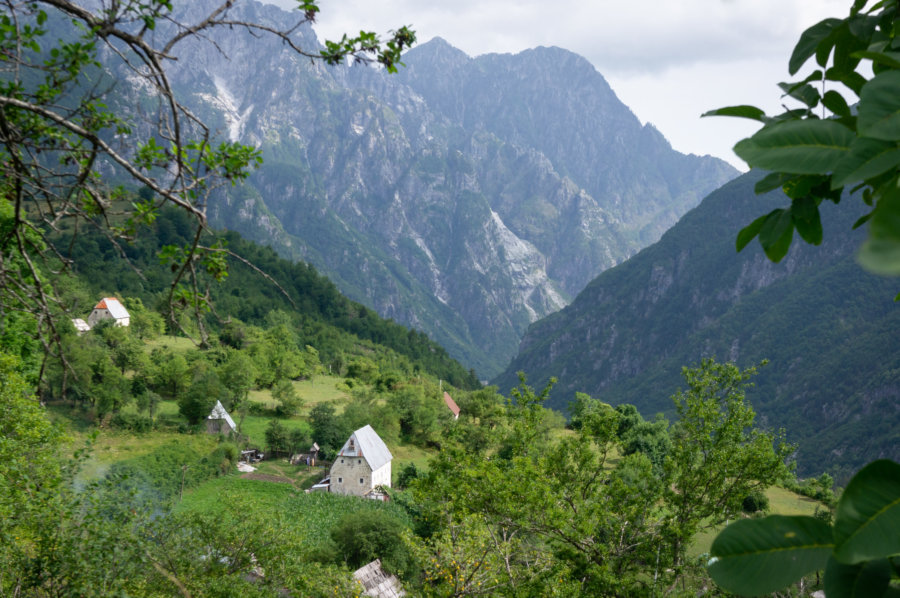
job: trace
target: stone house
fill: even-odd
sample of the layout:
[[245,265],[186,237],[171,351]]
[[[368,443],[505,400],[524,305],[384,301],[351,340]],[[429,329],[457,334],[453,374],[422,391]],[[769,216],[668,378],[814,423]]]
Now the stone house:
[[335,458],[330,473],[330,491],[335,493],[380,498],[378,487],[391,487],[391,462],[393,457],[388,448],[370,425],[366,425],[353,433]]
[[130,322],[130,314],[117,298],[112,297],[102,298],[88,317],[87,324],[92,328],[100,321],[106,319],[113,319],[115,326],[129,326]]

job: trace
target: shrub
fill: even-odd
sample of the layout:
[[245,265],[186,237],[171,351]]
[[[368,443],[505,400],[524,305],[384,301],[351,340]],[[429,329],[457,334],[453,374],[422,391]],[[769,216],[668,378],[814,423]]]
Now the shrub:
[[751,514],[768,511],[770,507],[770,503],[768,498],[762,490],[755,490],[743,499],[742,506],[742,510],[746,513]]
[[379,510],[368,510],[349,514],[343,517],[330,534],[339,555],[347,565],[354,569],[358,568],[380,557],[384,569],[388,572],[397,574],[402,577],[407,573],[415,570],[413,558],[403,539],[405,527],[401,521]]
[[109,423],[110,427],[140,433],[151,431],[155,425],[150,417],[137,414],[119,412],[112,417]]

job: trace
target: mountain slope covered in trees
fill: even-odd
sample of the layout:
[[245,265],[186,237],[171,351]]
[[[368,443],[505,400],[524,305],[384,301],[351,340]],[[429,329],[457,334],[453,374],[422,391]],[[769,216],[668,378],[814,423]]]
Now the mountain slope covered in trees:
[[[282,310],[294,321],[300,343],[315,346],[324,365],[335,365],[338,373],[361,342],[374,344],[379,352],[393,352],[408,359],[413,369],[425,371],[460,388],[476,388],[480,386],[476,376],[450,357],[444,349],[421,332],[382,318],[370,309],[343,296],[334,284],[308,264],[291,262],[279,257],[270,249],[245,240],[236,232],[217,233],[229,250],[251,263],[229,258],[229,277],[209,287],[214,312],[205,317],[214,330],[221,331],[228,321],[235,320],[249,324],[262,325],[271,311]],[[117,293],[141,299],[147,306],[157,306],[164,312],[171,272],[156,256],[165,245],[183,246],[193,233],[188,215],[174,209],[162,211],[153,227],[139,236],[138,242],[120,246],[131,262],[125,262],[116,248],[97,232],[81,232],[71,246],[70,256],[78,266],[75,271],[81,283],[92,291],[91,300],[98,295]],[[73,306],[73,311],[88,313],[93,303]]]
[[[422,330],[484,378],[498,373],[511,357],[529,323],[564,306],[591,278],[651,242],[705,195],[737,173],[717,158],[679,155],[651,125],[643,126],[586,60],[559,48],[540,48],[514,56],[494,55],[471,58],[437,39],[407,53],[398,77],[360,66],[325,67],[292,54],[275,39],[257,39],[236,28],[211,35],[216,45],[199,40],[184,43],[185,59],[171,70],[175,89],[197,114],[227,138],[260,147],[266,161],[242,187],[222,191],[208,207],[213,222],[273,247],[284,257],[307,260],[333,280],[344,293],[395,320]],[[235,15],[275,24],[286,18],[279,9],[250,2],[232,8]],[[315,34],[307,27],[299,37],[303,45],[316,48]],[[129,104],[140,105],[139,85],[126,93]]]
[[554,405],[563,408],[578,390],[612,403],[634,403],[646,414],[672,411],[671,390],[676,387],[681,368],[709,355],[749,366],[768,358],[749,396],[766,427],[787,429],[789,439],[799,444],[797,459],[802,474],[817,471],[828,465],[842,477],[865,462],[882,457],[898,459],[899,387],[900,311],[893,299],[897,291],[895,281],[866,274],[853,260],[863,232],[850,230],[858,215],[848,208],[823,210],[825,240],[819,248],[798,242],[781,264],[770,263],[755,242],[738,255],[733,248],[736,231],[760,214],[785,202],[777,193],[756,197],[752,188],[759,175],[751,172],[717,190],[653,245],[621,265],[600,275],[564,310],[532,325],[523,339],[518,357],[496,381],[505,389],[515,383],[515,371],[524,371],[538,387],[553,375],[560,379],[554,391]]

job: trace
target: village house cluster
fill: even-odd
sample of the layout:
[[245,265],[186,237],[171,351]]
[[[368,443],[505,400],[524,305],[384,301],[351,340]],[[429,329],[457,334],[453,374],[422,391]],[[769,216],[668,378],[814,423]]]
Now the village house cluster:
[[114,297],[106,297],[100,300],[89,315],[87,321],[81,318],[76,318],[71,321],[79,335],[90,330],[100,322],[104,320],[112,320],[114,325],[126,327],[130,325],[130,314],[118,299]]

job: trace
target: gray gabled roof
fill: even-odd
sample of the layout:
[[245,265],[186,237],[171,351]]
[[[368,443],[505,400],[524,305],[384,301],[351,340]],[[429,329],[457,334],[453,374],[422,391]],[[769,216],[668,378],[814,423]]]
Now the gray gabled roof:
[[219,420],[224,419],[234,431],[237,427],[231,416],[227,412],[221,402],[217,400],[216,404],[207,419],[212,420]]
[[353,433],[341,449],[339,456],[350,457],[361,457],[365,459],[373,471],[376,470],[392,460],[393,457],[388,448],[382,440],[369,424],[353,432]]

